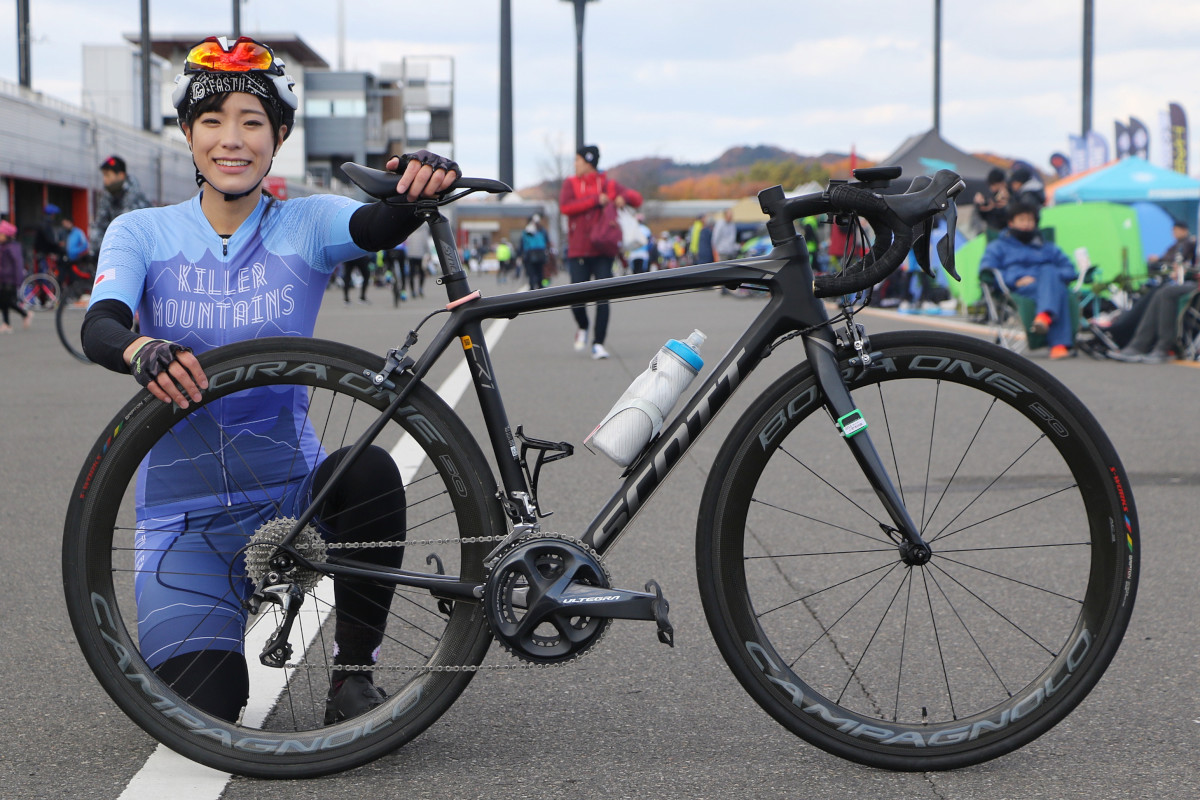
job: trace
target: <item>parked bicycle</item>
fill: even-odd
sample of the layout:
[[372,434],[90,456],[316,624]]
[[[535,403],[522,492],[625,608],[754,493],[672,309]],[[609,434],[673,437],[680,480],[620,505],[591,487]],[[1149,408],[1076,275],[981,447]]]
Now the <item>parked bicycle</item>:
[[[438,250],[448,302],[382,357],[334,342],[293,338],[259,339],[212,350],[199,357],[210,382],[202,401],[182,410],[140,392],[118,413],[87,456],[70,500],[63,542],[63,581],[76,637],[95,675],[120,708],[153,737],[195,761],[226,771],[267,778],[314,776],[354,767],[388,754],[423,731],[453,704],[483,663],[493,637],[515,658],[496,668],[564,664],[588,653],[614,619],[646,620],[662,642],[674,644],[667,602],[653,580],[642,590],[616,588],[604,557],[739,385],[770,354],[797,360],[736,422],[716,458],[699,502],[695,562],[704,611],[721,654],[746,691],[783,726],[824,750],[863,764],[898,770],[950,769],[985,761],[1024,746],[1063,719],[1093,688],[1117,651],[1134,605],[1140,558],[1137,518],[1128,478],[1108,438],[1084,405],[1053,376],[1024,358],[979,339],[941,332],[895,332],[869,337],[856,319],[856,296],[895,270],[940,213],[953,235],[959,176],[947,171],[916,180],[905,194],[883,194],[899,168],[874,168],[818,193],[789,198],[777,186],[759,194],[774,247],[768,255],[486,298],[472,289],[440,207],[474,191],[508,192],[498,181],[460,178],[453,194],[416,204]],[[322,492],[298,519],[276,518],[227,537],[228,571],[228,594],[244,612],[227,627],[252,658],[250,700],[237,722],[220,721],[190,705],[149,668],[139,646],[133,588],[140,571],[134,477],[150,449],[185,429],[205,450],[177,454],[197,465],[217,514],[230,497],[259,488],[212,403],[247,391],[297,388],[308,395],[303,425],[330,452],[354,444],[327,484],[329,488],[370,443],[390,450],[401,466],[408,506],[406,540],[327,543],[318,532]],[[548,529],[538,487],[542,468],[573,451],[569,443],[533,438],[509,420],[481,326],[485,321],[584,303],[747,285],[770,296],[747,329],[623,475],[620,486],[583,532]],[[334,575],[371,580],[396,592],[375,676],[387,699],[361,716],[324,726],[322,713],[333,660],[330,631]],[[877,237],[866,256],[815,280],[795,220],[824,212],[862,215]],[[456,340],[469,363],[498,476],[464,423],[423,381]],[[348,164],[345,172],[371,195],[394,203],[395,175]],[[403,546],[403,568],[385,568],[346,553],[375,546]],[[436,315],[445,321],[416,356],[419,332]],[[156,580],[186,581],[162,560]],[[841,298],[833,316],[821,298]],[[953,272],[952,250],[941,261]]]

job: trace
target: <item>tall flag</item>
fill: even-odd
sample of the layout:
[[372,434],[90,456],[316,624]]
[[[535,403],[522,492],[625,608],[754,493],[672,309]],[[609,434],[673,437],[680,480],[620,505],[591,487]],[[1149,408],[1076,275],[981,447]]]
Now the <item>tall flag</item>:
[[1158,134],[1157,143],[1154,149],[1155,155],[1154,163],[1165,169],[1172,170],[1172,140],[1169,111],[1161,110],[1158,115]]
[[1138,157],[1144,160],[1149,160],[1149,147],[1150,137],[1149,132],[1145,124],[1137,118],[1130,117],[1128,127],[1131,143],[1131,155]]
[[1116,150],[1116,158],[1119,160],[1131,154],[1132,148],[1131,132],[1128,126],[1118,120],[1114,122],[1115,132],[1114,139],[1114,143]]
[[1171,168],[1175,171],[1187,175],[1188,166],[1187,121],[1183,108],[1178,103],[1170,103],[1169,108],[1169,115],[1171,138]]
[[1086,146],[1088,154],[1088,161],[1089,167],[1094,167],[1102,165],[1109,161],[1109,149],[1108,142],[1102,134],[1093,130],[1087,132],[1086,139]]
[[1071,171],[1075,173],[1083,172],[1089,169],[1088,151],[1085,138],[1074,134],[1068,136],[1069,140],[1069,157],[1071,165]]

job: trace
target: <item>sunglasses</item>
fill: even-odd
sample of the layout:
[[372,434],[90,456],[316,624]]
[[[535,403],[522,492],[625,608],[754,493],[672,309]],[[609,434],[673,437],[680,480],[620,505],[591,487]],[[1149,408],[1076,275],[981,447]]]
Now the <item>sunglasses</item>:
[[228,51],[222,46],[222,42],[216,37],[210,37],[191,48],[186,59],[185,70],[200,70],[212,72],[229,72],[266,71],[274,64],[274,57],[270,48],[247,37],[240,37]]

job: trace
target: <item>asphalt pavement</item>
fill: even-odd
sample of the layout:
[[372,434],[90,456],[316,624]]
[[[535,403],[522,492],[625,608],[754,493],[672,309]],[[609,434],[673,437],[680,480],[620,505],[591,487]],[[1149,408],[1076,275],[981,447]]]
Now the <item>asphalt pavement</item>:
[[[1097,689],[1058,727],[1023,749],[985,764],[953,772],[897,774],[856,766],[815,749],[781,728],[745,695],[721,659],[707,630],[696,588],[693,540],[699,494],[721,440],[736,414],[797,356],[794,349],[776,354],[747,382],[610,554],[607,562],[618,586],[639,587],[652,577],[660,582],[670,602],[677,647],[659,645],[649,624],[617,621],[593,652],[573,665],[551,669],[481,672],[451,711],[408,746],[377,762],[341,775],[304,782],[220,779],[206,796],[237,800],[288,798],[663,798],[930,798],[1185,798],[1197,796],[1200,705],[1197,700],[1199,594],[1194,553],[1200,516],[1200,434],[1195,400],[1200,381],[1197,365],[1138,365],[1075,359],[1044,364],[1087,402],[1117,445],[1129,473],[1140,517],[1144,557],[1137,606],[1123,647]],[[0,336],[0,565],[6,586],[0,673],[0,798],[163,798],[185,800],[202,795],[135,781],[156,744],[116,709],[91,675],[76,646],[62,600],[59,554],[66,499],[90,444],[136,387],[131,379],[73,361],[57,340],[51,315],[39,314],[31,329]],[[596,361],[572,349],[573,322],[566,310],[524,316],[508,326],[492,354],[512,421],[534,437],[580,443],[664,340],[701,328],[710,336],[704,351],[713,364],[758,309],[759,301],[704,292],[613,306],[607,361]],[[400,342],[408,328],[437,306],[438,285],[429,282],[425,296],[392,308],[390,292],[374,291],[371,305],[343,305],[340,293],[329,292],[316,334],[378,352]],[[615,487],[620,469],[578,445],[575,456],[547,467],[541,493],[551,530],[578,534]],[[927,325],[970,326],[965,322],[877,313],[862,316],[871,330]],[[467,391],[459,410],[474,430],[480,425],[472,393]],[[488,294],[507,289],[488,275],[476,284]],[[448,362],[430,377],[435,385],[454,365]],[[494,647],[489,664],[509,659]]]

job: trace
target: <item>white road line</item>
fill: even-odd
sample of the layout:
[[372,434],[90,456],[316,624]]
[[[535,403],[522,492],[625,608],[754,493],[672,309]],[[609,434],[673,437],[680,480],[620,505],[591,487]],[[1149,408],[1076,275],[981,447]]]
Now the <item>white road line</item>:
[[[193,762],[160,744],[123,791],[117,800],[161,800],[165,797],[175,800],[219,800],[232,775]],[[404,435],[391,452],[406,482],[414,476],[423,459],[423,451],[410,436]],[[457,365],[451,374],[436,391],[453,409],[471,383],[468,363],[464,360]],[[318,590],[318,603],[302,607],[314,614],[313,622],[300,629],[316,632],[333,604],[331,582],[325,580]],[[277,670],[263,666],[255,659],[248,659],[251,675],[251,684],[261,687],[264,674],[277,681],[281,692],[287,676]],[[260,624],[247,634],[246,652],[259,652],[273,631]],[[271,702],[255,703],[253,697],[245,712],[244,721],[250,725],[260,724],[270,710]],[[494,320],[485,331],[485,340],[489,348],[494,347],[506,329],[509,319]]]

